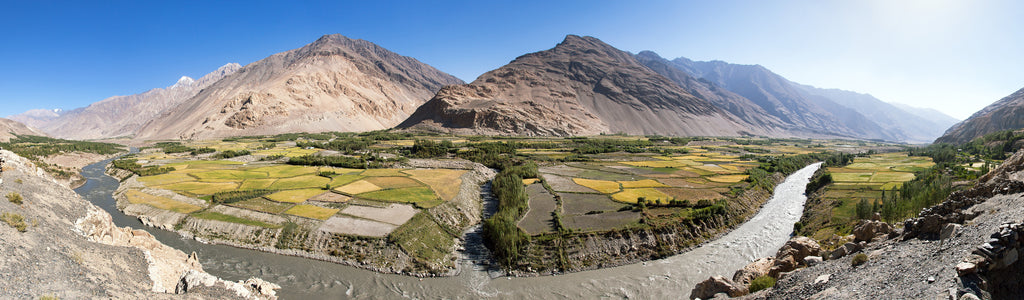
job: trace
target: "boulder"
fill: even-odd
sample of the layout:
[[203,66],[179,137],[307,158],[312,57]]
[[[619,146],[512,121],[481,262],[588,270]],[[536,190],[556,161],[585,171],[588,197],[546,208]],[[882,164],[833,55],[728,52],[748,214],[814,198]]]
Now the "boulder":
[[948,239],[956,234],[962,226],[962,225],[954,223],[949,223],[951,224],[947,224],[941,229],[939,238],[942,240]]
[[776,259],[774,264],[770,270],[769,268],[768,276],[775,278],[780,278],[781,273],[789,272],[795,270],[799,265],[795,260],[794,256],[790,255],[791,256],[786,256],[780,259]]
[[873,221],[861,220],[856,226],[853,231],[855,237],[855,241],[872,241],[877,236],[882,235],[886,235],[892,231],[892,227],[887,223],[879,221]]
[[862,248],[860,244],[852,243],[853,242],[848,242],[831,252],[829,259],[832,260],[840,258],[858,251]]
[[746,293],[746,289],[740,288],[733,281],[721,276],[713,276],[708,279],[697,284],[691,292],[689,299],[710,299],[719,293],[725,293],[732,297],[736,297],[744,295]]
[[819,264],[823,262],[823,257],[819,256],[809,256],[804,258],[805,262],[808,266],[813,266]]
[[817,242],[810,238],[802,236],[798,236],[791,239],[784,244],[782,248],[777,252],[776,257],[777,260],[781,259],[787,256],[792,256],[794,261],[799,264],[805,264],[804,258],[808,256],[817,256],[820,254],[821,248]]
[[744,286],[748,286],[754,279],[768,274],[770,270],[775,264],[775,258],[770,257],[768,258],[761,258],[747,265],[743,268],[735,272],[732,281],[736,284]]

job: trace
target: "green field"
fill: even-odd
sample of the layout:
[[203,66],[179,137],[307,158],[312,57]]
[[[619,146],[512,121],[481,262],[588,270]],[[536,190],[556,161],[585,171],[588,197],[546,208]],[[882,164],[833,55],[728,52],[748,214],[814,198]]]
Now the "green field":
[[198,218],[212,220],[236,223],[247,225],[263,227],[268,228],[279,228],[282,226],[254,220],[252,220],[238,217],[214,212],[206,211],[195,213],[194,212],[191,216]]
[[410,187],[412,188],[389,189],[369,192],[358,194],[357,197],[374,200],[390,202],[411,203],[423,208],[431,208],[445,202],[437,197],[431,189],[427,187]]
[[313,219],[326,220],[341,210],[337,209],[325,208],[312,205],[300,204],[292,207],[283,213]]
[[164,197],[147,194],[137,190],[129,190],[126,194],[127,200],[131,203],[137,203],[146,204],[161,209],[182,213],[190,213],[201,209],[201,207],[194,205],[174,200]]
[[265,196],[269,199],[278,202],[295,203],[300,203],[304,202],[308,199],[323,193],[325,191],[321,189],[301,189],[297,190],[288,190],[279,192]]
[[280,214],[292,206],[292,204],[287,203],[283,203],[267,200],[263,198],[255,198],[228,204],[230,206],[274,214]]

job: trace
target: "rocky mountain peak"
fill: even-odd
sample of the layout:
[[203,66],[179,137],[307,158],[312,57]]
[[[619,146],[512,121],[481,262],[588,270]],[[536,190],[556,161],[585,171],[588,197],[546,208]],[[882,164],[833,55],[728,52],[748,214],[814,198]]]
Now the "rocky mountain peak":
[[187,86],[192,84],[196,81],[190,77],[186,76],[182,76],[171,88],[182,86]]
[[702,135],[738,135],[750,133],[764,133],[761,127],[753,126],[680,88],[667,79],[641,64],[629,53],[615,48],[593,37],[569,35],[553,48],[520,56],[507,65],[483,74],[470,84],[446,87],[398,127],[405,128],[417,128],[479,134],[552,135],[585,135],[620,132],[635,134]]

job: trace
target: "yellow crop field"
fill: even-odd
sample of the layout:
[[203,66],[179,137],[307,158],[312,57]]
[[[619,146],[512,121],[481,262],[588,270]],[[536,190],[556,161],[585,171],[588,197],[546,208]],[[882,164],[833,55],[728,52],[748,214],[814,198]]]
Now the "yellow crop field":
[[186,174],[176,173],[168,173],[159,175],[139,177],[138,181],[150,186],[161,185],[173,183],[191,181],[195,181],[196,179]]
[[374,177],[374,176],[378,177],[391,176],[407,176],[406,174],[402,173],[403,169],[367,169],[360,174],[368,177]]
[[402,188],[423,186],[423,184],[419,182],[408,177],[370,177],[363,179],[366,181],[385,189]]
[[523,179],[522,181],[524,185],[528,185],[539,182],[539,179],[537,178],[526,178],[528,179]]
[[364,180],[360,180],[335,189],[340,192],[350,195],[355,195],[368,192],[380,190],[382,188]]
[[657,201],[668,202],[671,197],[664,193],[653,188],[638,188],[634,189],[626,189],[621,192],[613,194],[611,197],[616,201],[628,203],[636,203],[638,198],[642,197],[651,202]]
[[662,183],[652,179],[643,179],[645,180],[627,181],[618,181],[622,186],[624,188],[638,188],[659,187],[667,187],[669,186]]
[[736,183],[745,180],[749,175],[738,174],[736,175],[726,175],[710,176],[705,179],[713,182],[726,183]]
[[279,179],[269,186],[273,189],[283,190],[287,189],[312,188],[320,188],[324,187],[331,182],[332,179],[316,175],[305,175],[301,176]]
[[278,179],[269,178],[267,179],[248,179],[242,182],[241,186],[239,188],[240,190],[257,189],[267,189]]
[[720,174],[724,174],[733,173],[734,171],[723,168],[717,165],[709,164],[705,164],[705,165],[700,166],[696,166],[692,167],[694,168],[702,170],[709,172]]
[[577,184],[590,188],[602,193],[608,194],[618,192],[621,190],[620,183],[613,181],[600,180],[596,180],[580,178],[573,178],[572,180]]
[[317,206],[311,205],[300,204],[292,207],[284,212],[286,214],[309,218],[313,219],[326,220],[328,219],[339,211],[339,209],[325,208]]
[[462,170],[438,169],[416,169],[412,170],[404,170],[403,172],[412,176],[412,178],[421,182],[427,185],[444,201],[448,201],[454,198],[458,193],[462,183],[461,176],[468,171]]
[[280,165],[274,166],[263,167],[252,169],[250,171],[266,172],[270,178],[275,178],[293,177],[297,176],[311,174],[315,174],[318,168],[314,167],[298,166],[287,165]]
[[871,177],[873,176],[873,172],[838,172],[832,171],[831,175],[834,181],[839,182],[866,182],[870,181]]
[[266,198],[279,202],[297,203],[301,203],[312,197],[317,196],[323,193],[325,191],[318,189],[302,189],[298,190],[291,190],[283,191],[272,194],[266,196]]
[[901,172],[877,172],[870,178],[870,182],[877,183],[900,182],[904,182],[912,180],[915,178],[915,175],[911,173]]
[[660,168],[677,168],[682,167],[687,165],[675,160],[664,161],[663,159],[658,161],[625,161],[620,163],[639,167]]
[[164,197],[152,195],[136,190],[129,190],[126,194],[126,199],[131,203],[137,203],[146,204],[160,209],[182,213],[190,213],[201,209],[201,207]]
[[230,181],[239,181],[247,179],[263,178],[267,178],[268,176],[266,172],[239,170],[213,170],[209,171],[193,173],[191,175],[196,177],[201,181],[219,182]]
[[219,192],[236,190],[240,184],[229,182],[181,182],[179,183],[175,183],[156,186],[157,187],[171,190],[193,195],[210,195]]

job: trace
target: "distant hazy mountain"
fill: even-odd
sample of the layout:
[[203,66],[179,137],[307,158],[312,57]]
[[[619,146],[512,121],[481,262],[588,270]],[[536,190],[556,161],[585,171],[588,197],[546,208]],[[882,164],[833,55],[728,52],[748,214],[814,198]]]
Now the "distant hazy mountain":
[[902,137],[900,141],[914,143],[929,143],[942,134],[945,130],[958,121],[953,118],[934,110],[924,110],[920,109],[910,112],[898,106],[880,100],[870,95],[836,89],[821,89],[806,85],[797,85],[809,94],[826,98],[846,108],[852,109],[878,125],[884,130],[891,132],[898,137]]
[[458,79],[409,57],[401,56],[365,40],[353,40],[340,35],[326,35],[301,48],[276,54],[246,66],[205,89],[192,98],[145,125],[138,135],[138,139],[195,139],[245,135],[275,134],[288,132],[363,131],[391,128],[403,120],[444,85],[463,83]]
[[143,125],[167,110],[177,106],[211,84],[241,68],[239,64],[229,63],[196,80],[183,75],[174,85],[164,88],[157,88],[135,95],[111,97],[85,107],[59,113],[47,110],[34,110],[12,117],[12,119],[24,121],[35,126],[55,137],[82,140],[133,136]]
[[897,103],[890,103],[893,105],[907,112],[936,124],[944,124],[944,126],[938,126],[943,128],[947,128],[960,122],[960,120],[935,109],[929,108],[923,108]]
[[1021,89],[1008,96],[1001,99],[977,112],[967,119],[955,125],[947,130],[944,135],[935,140],[935,143],[951,143],[958,144],[965,143],[989,133],[1013,129],[1019,129],[1024,128],[1024,89]]
[[64,111],[60,109],[33,109],[20,114],[8,116],[9,119],[14,120],[31,127],[35,128],[39,128],[54,119],[58,118]]
[[448,131],[459,133],[533,135],[588,135],[602,133],[735,136],[745,134],[777,134],[764,126],[755,126],[701,98],[695,96],[640,63],[630,54],[612,47],[595,38],[570,35],[552,49],[523,55],[506,65],[483,74],[472,83],[445,87],[398,127]]
[[[843,137],[877,139],[896,141],[904,139],[899,134],[887,131],[854,110],[847,109],[829,99],[808,94],[796,84],[759,65],[744,65],[732,64],[720,61],[694,61],[684,58],[677,58],[670,62],[672,66],[689,74],[735,93],[748,100],[747,104],[759,107],[768,114],[777,118],[783,123],[785,128],[799,136],[814,137]],[[657,54],[647,53],[640,56],[653,57]]]
[[638,61],[652,70],[674,82],[691,94],[708,101],[730,112],[751,124],[773,128],[781,128],[788,124],[783,122],[746,98],[714,84],[707,80],[693,76],[677,66],[672,62],[663,58],[651,51],[643,51],[635,56]]
[[0,118],[0,142],[7,142],[16,135],[25,135],[46,136],[46,134],[33,128],[31,128],[19,122],[12,120],[4,118]]

